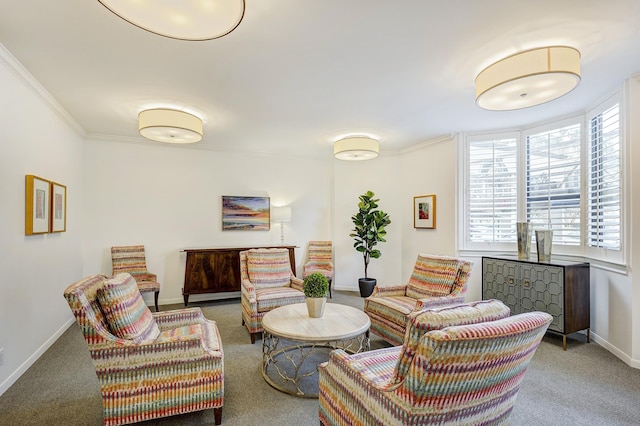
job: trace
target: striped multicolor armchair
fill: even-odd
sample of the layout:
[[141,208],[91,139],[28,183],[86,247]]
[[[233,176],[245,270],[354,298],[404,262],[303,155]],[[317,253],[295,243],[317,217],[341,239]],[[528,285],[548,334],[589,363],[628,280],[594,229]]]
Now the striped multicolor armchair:
[[463,303],[468,281],[473,263],[469,261],[452,257],[419,254],[417,258],[411,278],[407,284],[391,286],[384,286],[376,285],[372,294],[364,302],[364,310],[370,318],[371,322],[370,331],[393,345],[402,345],[408,321],[410,314],[434,307]]
[[332,351],[328,362],[319,366],[319,418],[322,425],[452,425],[505,424],[512,410],[525,372],[552,318],[547,313],[535,312],[508,317],[508,308],[498,301],[485,301],[474,304],[453,306],[422,312],[412,317],[404,345],[351,355],[341,350]]
[[252,249],[240,252],[241,288],[242,322],[249,331],[252,345],[262,331],[262,317],[271,310],[281,306],[297,303],[305,303],[305,297],[302,288],[303,281],[295,277],[292,271],[290,261],[288,249]]
[[303,278],[315,272],[320,272],[327,278],[329,285],[329,296],[332,297],[331,291],[331,287],[334,271],[334,265],[332,259],[332,241],[310,241],[308,249],[308,259],[303,268]]
[[160,285],[157,281],[157,275],[149,272],[146,265],[145,249],[143,245],[135,245],[133,246],[119,246],[111,247],[112,267],[112,275],[126,272],[131,274],[134,278],[141,293],[148,292],[153,292],[156,312],[159,312],[158,301],[159,293],[160,289]]
[[99,382],[102,396],[104,425],[119,425],[213,408],[216,424],[220,425],[224,395],[224,377],[222,344],[215,322],[206,319],[198,307],[157,313],[152,313],[143,301],[134,279],[127,272],[111,278],[101,275],[94,275],[83,279],[71,285],[65,290],[64,295],[86,340]]

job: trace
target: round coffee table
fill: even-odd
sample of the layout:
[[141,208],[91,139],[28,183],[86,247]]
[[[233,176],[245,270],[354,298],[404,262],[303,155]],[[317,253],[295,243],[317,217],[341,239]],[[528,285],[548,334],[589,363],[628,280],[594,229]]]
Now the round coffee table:
[[309,318],[305,302],[283,306],[266,313],[262,320],[263,334],[263,357],[262,374],[265,380],[274,388],[291,395],[318,398],[317,365],[328,360],[328,355],[331,350],[339,348],[351,353],[369,350],[370,346],[369,335],[370,319],[363,311],[349,306],[332,303],[326,303],[323,318]]

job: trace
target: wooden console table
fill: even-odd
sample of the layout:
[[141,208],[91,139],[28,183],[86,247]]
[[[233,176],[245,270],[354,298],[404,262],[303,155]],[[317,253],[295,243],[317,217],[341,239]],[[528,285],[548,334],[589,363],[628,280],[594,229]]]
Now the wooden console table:
[[196,249],[185,249],[181,251],[187,253],[183,293],[184,303],[187,307],[190,294],[224,293],[241,291],[241,281],[239,252],[255,248],[285,248],[289,250],[289,256],[292,270],[295,276],[296,271],[295,258],[295,246],[253,246],[251,247],[227,247]]

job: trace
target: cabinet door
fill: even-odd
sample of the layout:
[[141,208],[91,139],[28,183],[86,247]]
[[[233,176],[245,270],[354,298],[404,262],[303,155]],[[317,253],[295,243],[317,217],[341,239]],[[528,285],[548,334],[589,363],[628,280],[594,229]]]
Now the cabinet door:
[[511,315],[519,313],[520,306],[519,301],[519,290],[516,284],[516,277],[518,264],[512,261],[499,259],[483,258],[483,299],[497,299],[501,301],[511,309]]
[[520,274],[517,280],[520,288],[520,312],[524,312],[539,311],[546,312],[553,316],[553,320],[549,327],[550,330],[564,333],[564,268],[560,266],[556,266],[537,264],[522,263],[520,266]]

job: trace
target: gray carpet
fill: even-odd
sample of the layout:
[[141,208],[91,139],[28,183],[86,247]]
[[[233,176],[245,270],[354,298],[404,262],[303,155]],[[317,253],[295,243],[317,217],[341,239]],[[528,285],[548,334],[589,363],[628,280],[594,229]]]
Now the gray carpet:
[[[595,343],[587,344],[582,334],[569,337],[567,352],[562,351],[562,338],[548,333],[537,351],[523,383],[510,422],[514,425],[640,425],[640,370],[631,368]],[[79,425],[101,425],[102,411],[99,387],[86,345],[78,327],[74,324],[57,341],[0,399],[0,425]],[[222,424],[226,426],[269,425],[305,425],[318,424],[317,412],[318,400],[289,396],[270,387],[261,376],[261,339],[251,346],[248,333],[241,323],[239,299],[225,301],[194,303],[189,305],[201,307],[208,318],[218,322],[225,353],[225,402],[222,415]],[[142,423],[157,425],[214,425],[213,411],[209,410]],[[362,308],[364,300],[355,293],[335,291],[330,303],[340,303]],[[372,335],[372,349],[388,346],[385,342]],[[178,309],[180,305],[161,306],[161,310]]]

